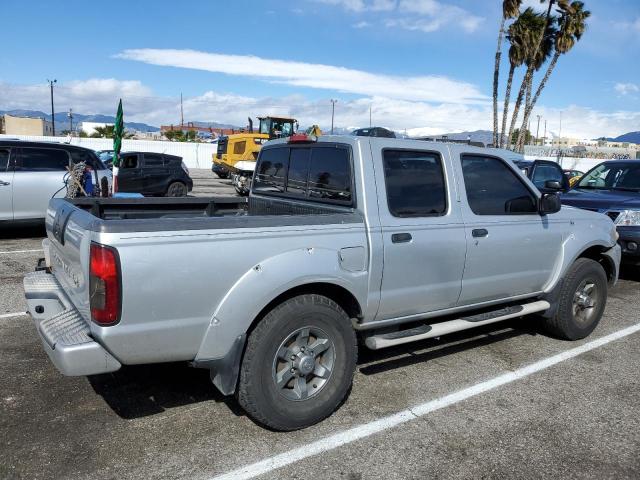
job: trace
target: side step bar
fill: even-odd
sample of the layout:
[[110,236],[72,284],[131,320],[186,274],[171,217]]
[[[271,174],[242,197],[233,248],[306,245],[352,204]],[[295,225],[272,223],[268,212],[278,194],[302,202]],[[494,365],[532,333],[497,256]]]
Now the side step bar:
[[365,341],[366,346],[372,350],[376,350],[393,346],[436,337],[496,322],[547,310],[551,307],[548,301],[541,300],[536,302],[515,306],[502,308],[494,311],[427,325],[420,326],[406,330],[402,330],[368,337]]

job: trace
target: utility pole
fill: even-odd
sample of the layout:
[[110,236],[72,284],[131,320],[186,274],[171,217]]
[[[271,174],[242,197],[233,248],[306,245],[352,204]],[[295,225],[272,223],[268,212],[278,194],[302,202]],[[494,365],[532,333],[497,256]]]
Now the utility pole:
[[183,107],[183,96],[181,91],[180,97],[180,101],[181,119],[181,128],[184,124]]
[[52,132],[54,137],[55,135],[55,119],[54,114],[55,116],[54,109],[53,87],[53,85],[58,82],[57,81],[56,79],[51,80],[47,79],[48,82],[50,86],[51,106],[52,128]]
[[543,147],[546,143],[546,137],[547,125],[547,121],[545,118],[544,125],[544,130],[543,143]]
[[369,126],[371,129],[372,125],[372,104],[370,104],[369,114],[370,112],[369,119]]
[[73,117],[72,108],[70,108],[68,113],[68,117],[70,121],[70,135],[73,136]]
[[539,129],[541,116],[539,115],[537,115],[537,123],[536,140],[536,146],[538,145],[539,137]]
[[562,111],[560,111],[560,116],[559,133],[559,142],[561,141],[562,135]]
[[331,127],[331,132],[332,136],[334,132],[334,122],[335,104],[339,101],[335,99],[331,99],[332,107]]

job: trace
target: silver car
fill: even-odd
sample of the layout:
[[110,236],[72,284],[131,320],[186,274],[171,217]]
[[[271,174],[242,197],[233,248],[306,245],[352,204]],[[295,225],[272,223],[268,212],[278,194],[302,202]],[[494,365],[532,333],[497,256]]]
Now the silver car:
[[65,178],[68,167],[83,160],[94,170],[93,183],[99,185],[103,177],[107,177],[107,184],[111,184],[111,173],[98,158],[93,151],[82,147],[64,144],[13,140],[7,141],[0,140],[0,224],[44,221],[49,200],[55,197],[64,197],[66,192]]

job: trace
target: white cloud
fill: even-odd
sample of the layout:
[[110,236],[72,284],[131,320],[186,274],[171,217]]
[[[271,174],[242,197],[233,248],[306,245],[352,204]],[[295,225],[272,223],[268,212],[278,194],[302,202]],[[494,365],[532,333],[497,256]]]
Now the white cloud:
[[[372,107],[373,124],[401,131],[407,129],[410,134],[432,135],[469,130],[489,129],[491,124],[491,107],[484,104],[436,104],[377,95],[353,100],[341,100],[336,104],[335,123],[337,127],[360,127],[369,125],[369,108]],[[152,125],[177,124],[180,118],[180,98],[154,95],[151,90],[137,81],[123,81],[112,79],[92,79],[87,81],[76,81],[58,85],[55,90],[56,111],[64,111],[71,107],[76,113],[115,115],[118,99],[122,97],[126,122],[144,122]],[[185,118],[189,121],[207,121],[245,125],[247,117],[262,114],[274,114],[291,115],[300,121],[301,126],[318,124],[325,128],[331,124],[331,104],[328,99],[312,100],[300,95],[280,97],[252,97],[211,91],[184,99]],[[615,136],[634,130],[640,122],[640,111],[604,112],[578,106],[570,106],[562,110],[562,136],[593,138],[604,136]],[[49,111],[49,85],[14,85],[0,82],[0,110],[25,109]],[[548,121],[547,133],[557,132],[559,128],[560,110],[541,107],[534,111]]]
[[116,57],[156,65],[195,69],[234,75],[255,77],[269,81],[296,86],[330,90],[368,96],[381,96],[398,99],[450,103],[484,103],[488,100],[474,85],[440,76],[428,76],[402,77],[372,73],[335,66],[268,59],[252,56],[228,55],[189,50],[157,49],[133,49],[124,51]]
[[636,84],[632,83],[616,83],[614,86],[614,90],[618,93],[623,96],[632,94],[640,92],[640,86]]
[[371,23],[370,23],[366,21],[361,21],[352,25],[353,28],[359,29],[366,28],[371,26]]
[[438,30],[447,25],[461,26],[464,32],[473,33],[484,19],[456,6],[434,0],[371,0],[367,2],[363,0],[314,0],[321,3],[342,7],[349,11],[360,14],[372,12],[385,13],[381,20],[386,27],[395,27],[413,31],[419,31],[430,33]]

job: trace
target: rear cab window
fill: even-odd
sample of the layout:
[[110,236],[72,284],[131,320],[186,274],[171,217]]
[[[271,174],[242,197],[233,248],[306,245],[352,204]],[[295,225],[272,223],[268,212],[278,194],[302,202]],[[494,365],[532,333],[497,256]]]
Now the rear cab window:
[[263,149],[259,155],[253,187],[255,193],[340,205],[353,206],[353,172],[350,148],[346,145],[326,143],[298,146],[278,146]]

